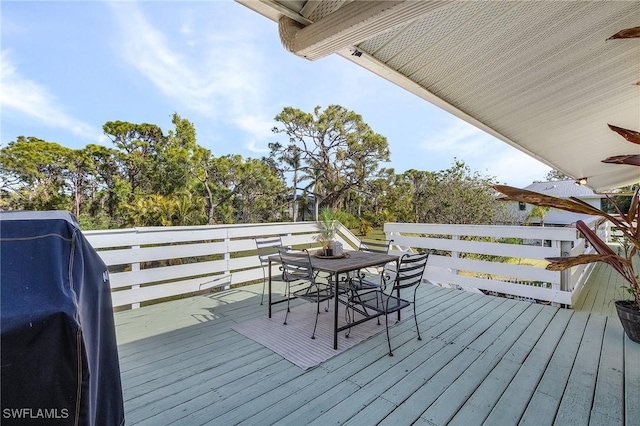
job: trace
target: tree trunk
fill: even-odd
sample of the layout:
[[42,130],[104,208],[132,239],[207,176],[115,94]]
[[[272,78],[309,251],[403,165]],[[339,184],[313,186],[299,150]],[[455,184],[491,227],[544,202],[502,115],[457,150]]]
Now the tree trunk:
[[207,182],[205,180],[205,186],[207,193],[207,197],[208,201],[207,206],[207,218],[208,218],[207,222],[210,226],[211,225],[215,224],[214,219],[214,209],[213,198],[212,193],[209,187]]
[[297,197],[297,168],[294,172],[293,185],[293,203],[292,210],[293,218],[293,222],[297,221],[298,212]]

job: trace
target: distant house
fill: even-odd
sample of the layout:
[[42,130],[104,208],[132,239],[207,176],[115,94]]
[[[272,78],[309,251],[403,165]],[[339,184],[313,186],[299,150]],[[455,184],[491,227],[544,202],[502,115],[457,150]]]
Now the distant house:
[[[575,197],[597,208],[601,208],[603,202],[607,201],[606,197],[595,193],[593,190],[585,186],[577,186],[574,180],[563,180],[559,181],[535,182],[524,189],[542,194],[566,199],[570,197]],[[579,220],[587,220],[595,218],[595,216],[562,211],[557,209],[550,209],[543,219],[545,226],[564,226],[574,223]],[[521,222],[526,222],[534,205],[522,203],[513,202],[512,208]],[[530,218],[528,222],[534,225],[540,225],[540,218]]]
[[[298,206],[298,213],[296,221],[311,221],[315,220],[314,213],[315,199],[313,195],[302,195],[298,194],[296,202]],[[286,198],[288,203],[286,213],[290,219],[293,217],[293,196],[288,194]]]

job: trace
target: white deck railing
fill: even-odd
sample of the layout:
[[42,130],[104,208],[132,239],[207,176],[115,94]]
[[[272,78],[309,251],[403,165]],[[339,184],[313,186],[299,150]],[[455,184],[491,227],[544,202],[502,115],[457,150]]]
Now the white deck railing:
[[[140,303],[189,294],[216,287],[223,287],[262,280],[262,270],[255,252],[255,236],[281,235],[284,245],[315,249],[319,246],[315,239],[318,229],[314,222],[293,223],[283,223],[141,228],[84,232],[86,237],[109,267],[113,305],[138,307]],[[394,239],[394,250],[409,250],[428,249],[438,251],[430,257],[425,278],[433,283],[472,290],[480,290],[511,295],[520,298],[572,305],[585,279],[586,268],[580,267],[564,273],[547,271],[543,268],[487,261],[462,255],[470,253],[530,259],[537,259],[584,252],[585,242],[577,237],[576,229],[569,228],[415,224],[387,223],[384,228],[388,238]],[[346,247],[357,248],[359,240],[342,226],[338,240]],[[551,242],[538,246],[497,242],[505,238],[519,238],[525,240]],[[518,280],[528,285],[510,282]],[[476,276],[460,273],[466,271]]]
[[[544,267],[546,263],[536,266],[490,261],[492,255],[520,259],[543,260],[547,257],[557,257],[584,253],[586,249],[585,240],[579,237],[574,227],[563,228],[549,227],[452,225],[399,223],[387,223],[384,227],[387,237],[394,239],[394,246],[403,251],[424,249],[436,251],[429,258],[425,279],[434,284],[474,291],[482,290],[491,294],[502,294],[525,300],[545,301],[565,305],[573,305],[592,267],[583,265],[563,272],[548,271]],[[605,232],[606,227],[602,227],[598,232]]]
[[[318,247],[315,237],[319,230],[314,222],[280,223],[178,227],[154,227],[82,232],[109,267],[113,307],[130,305],[134,308],[143,302],[192,293],[216,287],[227,287],[263,279],[263,273],[257,256],[254,238],[269,235],[282,235],[283,245],[312,248]],[[357,248],[357,240],[347,229],[342,229],[339,239],[346,248],[350,245]]]

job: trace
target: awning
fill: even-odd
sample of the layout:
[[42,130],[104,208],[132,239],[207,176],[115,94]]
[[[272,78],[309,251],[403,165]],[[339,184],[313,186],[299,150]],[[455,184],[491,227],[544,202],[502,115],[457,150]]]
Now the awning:
[[640,26],[640,1],[309,1],[235,0],[279,24],[280,36],[286,48],[300,56],[314,61],[335,53],[385,78],[575,179],[587,178],[587,185],[597,191],[611,189],[640,181],[640,168],[628,165],[604,164],[601,160],[613,156],[640,153],[640,146],[629,143],[608,128],[607,123],[640,132],[640,38],[606,40],[620,30]]

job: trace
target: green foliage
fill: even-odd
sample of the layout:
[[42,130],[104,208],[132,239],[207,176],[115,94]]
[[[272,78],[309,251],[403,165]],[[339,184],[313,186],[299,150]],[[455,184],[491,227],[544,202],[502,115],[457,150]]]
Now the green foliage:
[[543,227],[544,225],[544,219],[548,213],[551,207],[546,207],[534,205],[528,215],[525,221],[527,224],[531,223],[532,219],[538,219]]
[[104,212],[99,213],[94,215],[88,213],[84,213],[80,214],[77,218],[79,223],[82,230],[98,230],[109,229],[114,227],[111,222],[111,218]]
[[370,222],[364,218],[360,220],[360,221],[358,229],[359,231],[359,235],[365,237],[371,232],[373,228]]
[[[463,161],[455,160],[451,168],[438,172],[430,172],[411,170],[401,175],[402,184],[411,195],[412,215],[415,221],[419,223],[485,224],[495,223],[496,217],[503,213],[505,206],[495,202],[494,192],[491,187],[495,184],[495,178],[483,176],[476,172],[472,173],[469,168]],[[402,212],[405,217],[406,213]]]
[[15,141],[11,142],[0,150],[0,171],[2,178],[5,200],[4,204],[30,210],[42,210],[71,209],[72,203],[66,193],[72,190],[72,182],[65,181],[65,174],[70,171],[69,166],[73,164],[74,151],[53,142],[49,142],[33,137],[26,138],[21,136]]
[[195,129],[189,121],[175,114],[172,122],[176,128],[165,135],[159,127],[151,124],[138,124],[121,121],[108,122],[102,127],[116,148],[89,144],[84,149],[74,150],[32,137],[20,137],[0,150],[0,206],[4,209],[48,210],[61,209],[70,210],[79,217],[85,228],[133,226],[188,225],[221,222],[227,223],[247,221],[275,221],[283,210],[285,184],[273,168],[257,160],[243,159],[239,156],[213,157],[210,152],[197,144]]
[[260,160],[231,155],[217,157],[197,143],[196,131],[192,123],[175,113],[172,118],[173,128],[165,132],[155,124],[108,121],[102,128],[113,144],[112,148],[91,144],[76,150],[33,137],[20,137],[0,149],[0,209],[68,209],[78,216],[86,230],[101,227],[193,225],[201,224],[266,222],[289,219],[291,200],[315,200],[315,218],[321,207],[328,207],[341,222],[365,235],[387,222],[491,223],[498,211],[489,186],[494,179],[471,173],[463,161],[456,161],[450,169],[438,172],[412,170],[399,175],[392,169],[380,168],[380,162],[389,160],[390,154],[386,138],[374,132],[357,113],[337,105],[332,105],[323,110],[318,106],[310,114],[287,106],[275,119],[274,133],[286,136],[286,143],[270,143],[271,155]]
[[365,123],[360,115],[339,105],[331,105],[322,111],[318,105],[311,114],[291,107],[284,108],[275,118],[279,125],[273,128],[274,133],[286,135],[287,144],[275,143],[270,144],[271,153],[270,157],[282,172],[294,170],[294,189],[298,182],[297,171],[301,172],[300,181],[310,181],[309,185],[303,188],[304,192],[312,193],[319,204],[336,209],[342,205],[351,189],[361,191],[369,180],[376,177],[380,161],[388,161],[390,156],[386,137],[376,133]]
[[345,213],[336,209],[325,207],[320,210],[318,221],[318,225],[319,233],[316,237],[317,241],[321,242],[323,247],[328,247],[331,242],[334,241],[340,224],[344,224],[348,218]]
[[572,179],[571,177],[566,175],[560,171],[553,169],[552,168],[545,176],[545,180],[548,181],[553,181],[568,180]]

